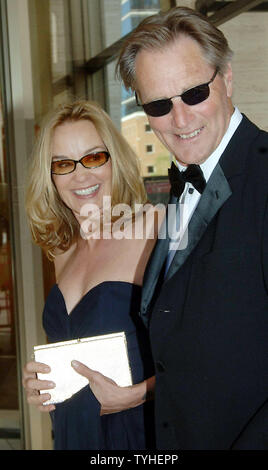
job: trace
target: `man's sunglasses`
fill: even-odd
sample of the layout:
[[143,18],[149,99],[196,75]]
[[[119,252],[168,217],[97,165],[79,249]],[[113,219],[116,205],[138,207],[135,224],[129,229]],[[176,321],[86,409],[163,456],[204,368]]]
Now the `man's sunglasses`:
[[68,159],[53,161],[51,164],[51,170],[52,174],[61,175],[65,175],[71,173],[75,170],[78,163],[82,164],[84,168],[91,169],[97,168],[103,165],[107,162],[111,155],[106,151],[100,151],[93,154],[86,155],[79,160],[74,160]]
[[175,98],[180,97],[185,104],[192,106],[200,103],[204,101],[209,97],[210,91],[209,84],[212,83],[216,76],[218,71],[217,67],[211,79],[206,83],[197,86],[190,89],[186,91],[180,95],[176,95],[170,98],[163,99],[157,100],[144,104],[138,103],[138,97],[135,91],[136,102],[137,106],[142,106],[146,114],[150,116],[157,117],[163,116],[167,114],[172,110],[173,104],[172,99]]

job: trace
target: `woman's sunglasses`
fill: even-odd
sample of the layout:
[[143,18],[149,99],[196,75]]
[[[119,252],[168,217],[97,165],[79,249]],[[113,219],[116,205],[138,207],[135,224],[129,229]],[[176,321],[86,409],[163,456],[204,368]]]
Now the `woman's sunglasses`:
[[51,170],[52,174],[63,175],[71,173],[75,170],[78,163],[82,164],[84,168],[91,169],[97,168],[103,165],[107,162],[110,157],[109,153],[105,151],[102,151],[86,155],[79,160],[73,160],[69,159],[53,161],[51,165]]
[[136,103],[138,106],[142,106],[146,114],[150,116],[157,117],[163,116],[167,114],[172,110],[173,104],[172,99],[175,98],[180,97],[185,104],[192,106],[200,103],[204,101],[209,97],[210,91],[209,84],[212,83],[216,76],[218,71],[217,67],[211,79],[206,83],[197,86],[190,89],[186,91],[180,95],[176,95],[170,98],[162,99],[150,102],[145,104],[139,104],[138,99],[136,92],[135,91]]

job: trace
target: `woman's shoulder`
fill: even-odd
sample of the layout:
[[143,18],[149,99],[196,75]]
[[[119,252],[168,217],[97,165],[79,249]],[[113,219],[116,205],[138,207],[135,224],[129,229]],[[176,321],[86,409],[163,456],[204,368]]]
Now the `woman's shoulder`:
[[71,259],[75,251],[77,246],[77,242],[74,242],[66,251],[58,250],[60,249],[55,250],[55,259],[54,257],[55,272],[56,280],[58,280],[61,274],[64,270],[66,266]]

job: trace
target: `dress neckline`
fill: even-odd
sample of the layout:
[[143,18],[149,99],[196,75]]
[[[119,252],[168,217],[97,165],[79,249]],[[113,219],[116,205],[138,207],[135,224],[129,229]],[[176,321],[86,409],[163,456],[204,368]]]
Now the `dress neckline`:
[[142,289],[141,288],[143,287],[141,285],[134,283],[133,283],[126,281],[120,281],[114,280],[116,281],[102,281],[91,288],[84,294],[72,309],[69,313],[66,306],[66,302],[63,294],[57,282],[55,286],[63,302],[66,315],[69,317],[71,317],[76,309],[80,306],[80,304],[84,302],[87,297],[92,294],[92,292],[98,289],[104,285],[107,284],[113,284],[111,285],[117,284],[128,285],[129,287]]

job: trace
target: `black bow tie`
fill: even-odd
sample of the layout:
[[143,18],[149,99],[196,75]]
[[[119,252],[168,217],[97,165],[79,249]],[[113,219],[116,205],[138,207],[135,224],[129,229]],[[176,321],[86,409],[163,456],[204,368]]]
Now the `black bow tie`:
[[190,182],[198,192],[202,193],[206,185],[206,182],[201,169],[198,165],[194,164],[190,164],[184,172],[180,172],[176,165],[172,161],[171,167],[168,171],[169,178],[171,186],[171,191],[173,195],[179,198],[183,192],[186,182]]

